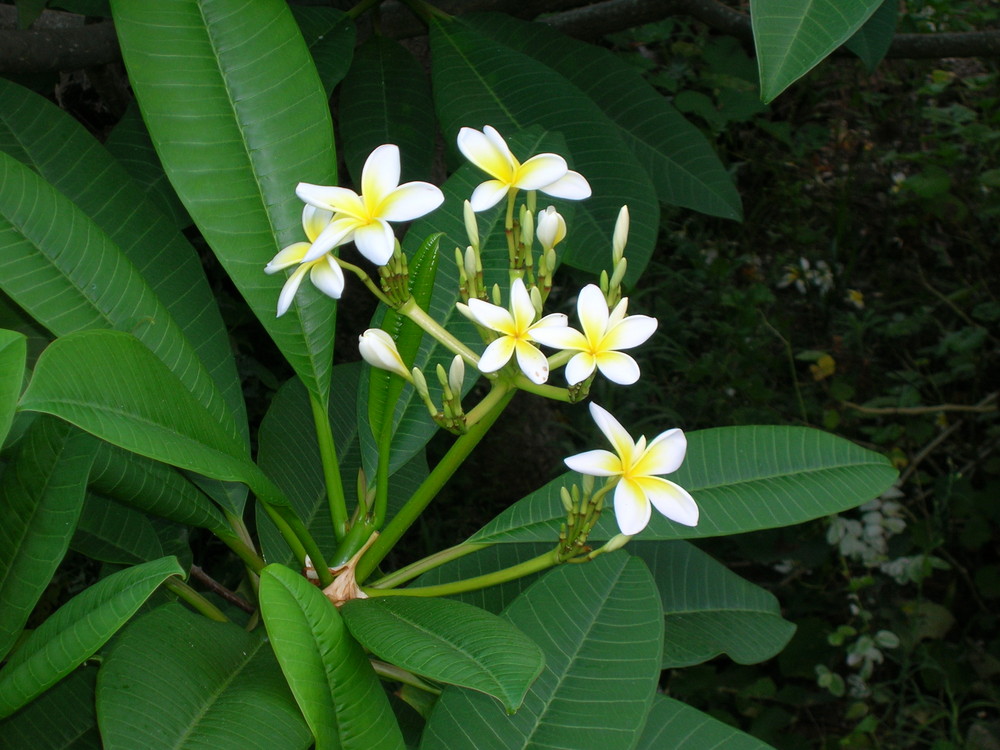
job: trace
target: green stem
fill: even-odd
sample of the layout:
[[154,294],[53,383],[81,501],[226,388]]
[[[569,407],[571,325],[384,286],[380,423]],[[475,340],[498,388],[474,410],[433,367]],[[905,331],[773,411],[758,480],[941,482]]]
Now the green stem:
[[356,577],[359,582],[365,580],[451,477],[491,427],[516,392],[512,389],[504,393],[490,412],[485,415],[464,434],[459,437],[445,455],[383,531],[377,540],[359,562]]
[[549,399],[573,404],[573,400],[568,389],[558,387],[545,384],[536,384],[521,373],[515,378],[515,385],[517,389],[530,392]]
[[311,392],[309,397],[317,438],[329,507],[335,536],[338,542],[343,539],[347,531],[347,508],[328,411]]
[[225,535],[215,532],[216,536],[234,552],[254,573],[259,573],[265,564],[263,560],[257,553],[242,518],[224,509],[225,516],[234,533]]
[[198,612],[212,620],[219,622],[229,622],[229,618],[206,598],[179,578],[175,576],[171,576],[165,581],[164,585]]
[[451,351],[461,356],[465,362],[478,369],[479,356],[461,342],[436,321],[418,305],[415,299],[411,297],[397,308],[397,312],[411,320]]
[[491,544],[475,544],[463,543],[438,552],[408,565],[372,583],[373,588],[393,588],[445,563],[458,559],[473,552],[492,546]]
[[482,419],[490,414],[496,405],[511,389],[509,386],[503,385],[494,380],[491,389],[487,394],[466,416],[466,428],[470,428],[476,424]]
[[335,260],[342,268],[355,274],[373,294],[382,302],[391,308],[395,307],[394,303],[385,294],[364,270],[355,265],[336,257]]
[[425,22],[429,24],[430,20],[436,17],[445,21],[449,20],[453,17],[423,0],[403,0],[403,3],[409,7],[413,12]]
[[477,590],[520,578],[545,570],[560,563],[558,549],[553,549],[535,558],[495,572],[459,581],[431,586],[397,589],[364,588],[363,590],[369,597],[394,596],[441,597]]
[[551,371],[565,364],[574,356],[579,353],[577,350],[568,349],[559,351],[547,358],[548,365]]
[[383,661],[373,659],[370,663],[376,674],[382,679],[401,683],[430,693],[436,695],[440,695],[442,691],[422,680],[411,672]]
[[384,0],[362,0],[356,5],[347,11],[346,10],[346,15],[353,20],[355,20],[363,13],[372,7],[381,3]]

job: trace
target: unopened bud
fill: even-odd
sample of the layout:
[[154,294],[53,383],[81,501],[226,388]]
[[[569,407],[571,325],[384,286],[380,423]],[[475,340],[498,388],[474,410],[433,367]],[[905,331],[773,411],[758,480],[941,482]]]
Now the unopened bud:
[[537,316],[541,317],[542,313],[543,300],[542,299],[541,293],[537,286],[532,286],[529,292],[529,296]]
[[464,361],[460,355],[456,355],[453,360],[449,369],[448,380],[452,393],[457,397],[461,396],[465,373],[465,365]]
[[622,548],[629,542],[632,537],[630,535],[618,534],[611,539],[602,547],[602,551],[606,553],[615,551]]
[[623,256],[617,263],[614,268],[610,283],[610,288],[620,287],[621,285],[627,270],[627,260]]
[[403,362],[393,339],[386,331],[379,329],[367,329],[359,338],[359,350],[364,360],[372,366],[398,374],[406,380],[412,383],[412,375]]
[[521,242],[526,249],[531,247],[533,241],[534,231],[534,215],[522,205],[520,214]]
[[466,200],[463,205],[463,213],[466,232],[471,246],[478,248],[480,244],[477,219],[471,205],[470,201]]
[[572,510],[572,499],[569,491],[564,487],[560,487],[560,499],[564,508],[564,510],[568,513]]
[[613,262],[616,266],[622,260],[628,236],[630,222],[628,209],[627,205],[621,207],[615,226],[613,236]]
[[492,290],[492,294],[493,304],[499,307],[502,307],[502,299],[501,290],[499,284],[494,284]]
[[545,251],[549,251],[565,238],[567,230],[565,220],[552,205],[538,214],[537,235],[539,241]]

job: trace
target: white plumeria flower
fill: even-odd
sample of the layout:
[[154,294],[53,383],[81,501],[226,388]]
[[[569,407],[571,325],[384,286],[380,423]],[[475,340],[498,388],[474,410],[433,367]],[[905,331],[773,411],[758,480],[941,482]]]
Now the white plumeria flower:
[[[312,252],[317,239],[328,225],[332,217],[332,212],[307,205],[303,209],[302,222],[304,231],[310,242],[294,243],[281,250],[265,267],[265,273],[272,274],[297,264],[300,266],[289,276],[280,293],[277,308],[277,317],[283,315],[289,308],[305,274],[309,272],[312,283],[322,292],[335,299],[339,299],[344,289],[345,281],[342,269],[328,250],[318,255]],[[311,254],[315,257],[311,260],[305,260]]]
[[614,490],[614,508],[617,522],[622,533],[630,536],[639,533],[648,523],[651,516],[651,505],[669,519],[687,526],[698,525],[699,511],[697,504],[688,492],[676,484],[659,476],[676,471],[683,461],[686,451],[686,438],[680,429],[667,430],[656,437],[647,445],[643,435],[634,443],[629,434],[611,414],[592,402],[589,410],[598,427],[614,447],[615,453],[598,449],[575,455],[565,459],[566,466],[580,473],[594,476],[619,477]]
[[552,205],[538,213],[536,235],[543,249],[548,250],[552,248],[566,237],[567,231],[565,220]]
[[364,360],[374,367],[390,371],[412,383],[412,376],[410,371],[404,364],[393,339],[389,333],[380,329],[368,329],[359,336],[359,350]]
[[535,340],[547,346],[579,352],[568,361],[565,372],[568,384],[574,385],[585,380],[597,369],[611,381],[621,385],[630,385],[637,381],[640,373],[638,365],[632,357],[618,350],[633,348],[645,342],[657,328],[657,319],[644,315],[626,316],[628,298],[622,298],[611,312],[599,287],[590,283],[579,293],[577,309],[583,332],[568,327],[546,329],[536,333]]
[[386,264],[393,254],[395,239],[388,222],[410,221],[432,211],[443,203],[443,195],[439,188],[427,182],[410,182],[399,186],[400,159],[398,146],[386,144],[375,149],[367,159],[362,172],[362,190],[360,195],[347,188],[323,186],[300,182],[295,190],[299,198],[312,206],[334,212],[333,220],[313,244],[313,250],[305,256],[305,261],[313,260],[333,247],[353,240],[359,251],[372,262],[380,266]]
[[477,186],[470,200],[473,210],[477,212],[488,209],[495,205],[512,189],[539,190],[554,197],[575,200],[585,199],[591,195],[591,188],[583,176],[569,169],[564,158],[553,153],[543,153],[532,157],[522,164],[513,154],[505,141],[495,128],[487,125],[482,132],[466,127],[461,128],[457,138],[458,147],[466,158],[493,178]]
[[539,331],[568,325],[566,316],[558,313],[548,315],[535,322],[536,310],[522,279],[518,278],[512,283],[510,295],[510,311],[476,298],[470,299],[467,306],[461,304],[459,309],[477,323],[500,334],[499,338],[490,343],[480,359],[479,369],[486,374],[499,370],[515,355],[520,369],[534,383],[541,384],[547,381],[549,370],[545,355],[530,342],[535,341],[534,335]]

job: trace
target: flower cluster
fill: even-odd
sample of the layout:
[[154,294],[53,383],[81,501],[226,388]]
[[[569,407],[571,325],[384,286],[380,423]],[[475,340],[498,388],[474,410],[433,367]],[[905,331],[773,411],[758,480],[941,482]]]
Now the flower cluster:
[[[436,405],[422,371],[405,363],[388,331],[369,329],[359,337],[359,352],[370,365],[395,373],[413,385],[438,425],[461,434],[481,417],[485,402],[466,414],[461,402],[466,364],[472,365],[503,391],[518,387],[570,401],[584,399],[597,372],[620,386],[634,384],[640,376],[639,365],[625,351],[645,343],[658,328],[655,318],[628,314],[628,298],[620,295],[627,264],[624,254],[629,232],[628,208],[621,209],[612,236],[612,270],[578,292],[575,306],[580,329],[571,327],[565,313],[542,314],[557,262],[556,247],[567,239],[567,223],[553,205],[535,210],[535,190],[560,199],[581,200],[591,196],[590,183],[556,154],[542,153],[520,162],[494,127],[487,126],[481,131],[463,127],[458,134],[458,149],[487,176],[465,204],[464,223],[469,243],[464,252],[455,248],[460,277],[458,310],[475,324],[486,347],[479,355],[434,320],[409,296],[407,263],[389,223],[420,218],[444,203],[442,191],[427,182],[400,183],[399,148],[390,144],[377,147],[364,164],[360,194],[348,188],[299,183],[295,193],[305,202],[302,221],[306,239],[283,248],[265,267],[267,274],[293,268],[279,295],[277,314],[287,312],[306,274],[319,290],[338,300],[344,289],[343,268],[357,273],[381,300],[418,325],[456,355],[448,372],[437,365],[444,406]],[[634,442],[618,420],[592,402],[591,415],[615,451],[592,450],[566,459],[567,466],[587,477],[606,477],[606,484],[595,497],[614,491],[614,512],[623,536],[616,547],[647,526],[653,508],[679,524],[697,525],[699,508],[688,492],[659,475],[675,472],[685,457],[687,440],[679,429],[665,431],[647,443],[645,436]],[[507,198],[505,233],[508,247],[510,283],[505,307],[501,287],[485,288],[477,215]],[[363,256],[380,268],[381,293],[364,271],[338,258],[334,250],[351,241]],[[551,370],[564,365],[568,390],[547,385]],[[515,213],[518,191],[528,191],[528,198]],[[547,356],[541,346],[556,350]]]

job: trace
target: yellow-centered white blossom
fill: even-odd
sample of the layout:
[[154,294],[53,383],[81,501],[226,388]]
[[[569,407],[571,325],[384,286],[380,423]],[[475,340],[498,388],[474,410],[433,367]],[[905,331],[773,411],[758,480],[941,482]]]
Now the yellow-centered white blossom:
[[487,125],[481,132],[464,126],[457,136],[458,147],[468,160],[493,178],[481,184],[474,190],[470,202],[474,211],[483,211],[497,204],[511,190],[539,190],[554,197],[577,200],[591,196],[590,184],[579,173],[569,170],[565,158],[551,153],[539,154],[522,163],[514,156],[506,142],[496,129]]
[[414,382],[410,370],[404,364],[393,339],[386,331],[379,329],[368,329],[359,336],[359,350],[364,360],[374,367],[390,371],[410,382]]
[[617,522],[622,533],[631,536],[641,531],[650,521],[652,507],[671,520],[687,526],[698,525],[699,509],[694,499],[686,490],[659,475],[670,474],[679,468],[686,454],[686,438],[680,429],[673,429],[663,432],[647,444],[644,435],[636,442],[613,416],[598,405],[590,403],[590,412],[597,425],[613,446],[614,453],[601,449],[584,452],[565,459],[566,466],[582,474],[617,478],[614,494],[614,508]]
[[644,315],[626,316],[628,298],[622,298],[613,310],[609,310],[606,300],[599,287],[590,283],[579,293],[577,311],[583,332],[569,327],[544,329],[534,334],[534,340],[542,344],[564,350],[578,351],[567,363],[565,373],[568,384],[574,385],[588,378],[597,369],[611,381],[621,385],[630,385],[637,381],[640,373],[638,365],[631,356],[620,351],[642,345],[657,328],[657,319]]
[[488,345],[479,362],[480,372],[489,373],[498,371],[515,355],[520,369],[533,383],[541,384],[547,381],[549,370],[545,355],[532,343],[538,331],[567,326],[567,317],[559,313],[550,314],[535,322],[536,310],[522,279],[518,278],[512,283],[510,295],[510,310],[475,298],[470,299],[467,306],[459,304],[459,309],[477,323],[501,335]]
[[[303,228],[309,241],[294,243],[281,250],[265,267],[265,273],[272,274],[298,264],[294,272],[288,277],[280,293],[277,305],[277,316],[281,316],[289,309],[302,280],[308,271],[312,283],[322,292],[335,299],[339,299],[343,291],[345,282],[343,272],[333,256],[329,251],[333,246],[317,256],[314,250],[316,241],[330,222],[332,215],[330,211],[307,205],[303,209],[302,220]],[[305,260],[310,255],[315,257],[310,260]]]
[[398,146],[386,144],[374,149],[363,166],[361,195],[348,188],[299,183],[295,191],[301,200],[315,207],[333,212],[332,220],[313,243],[313,247],[303,260],[310,261],[336,246],[353,240],[359,251],[372,262],[380,266],[387,263],[393,254],[395,239],[389,222],[408,221],[424,215],[442,205],[443,195],[438,187],[426,182],[410,182],[399,186],[400,159]]

